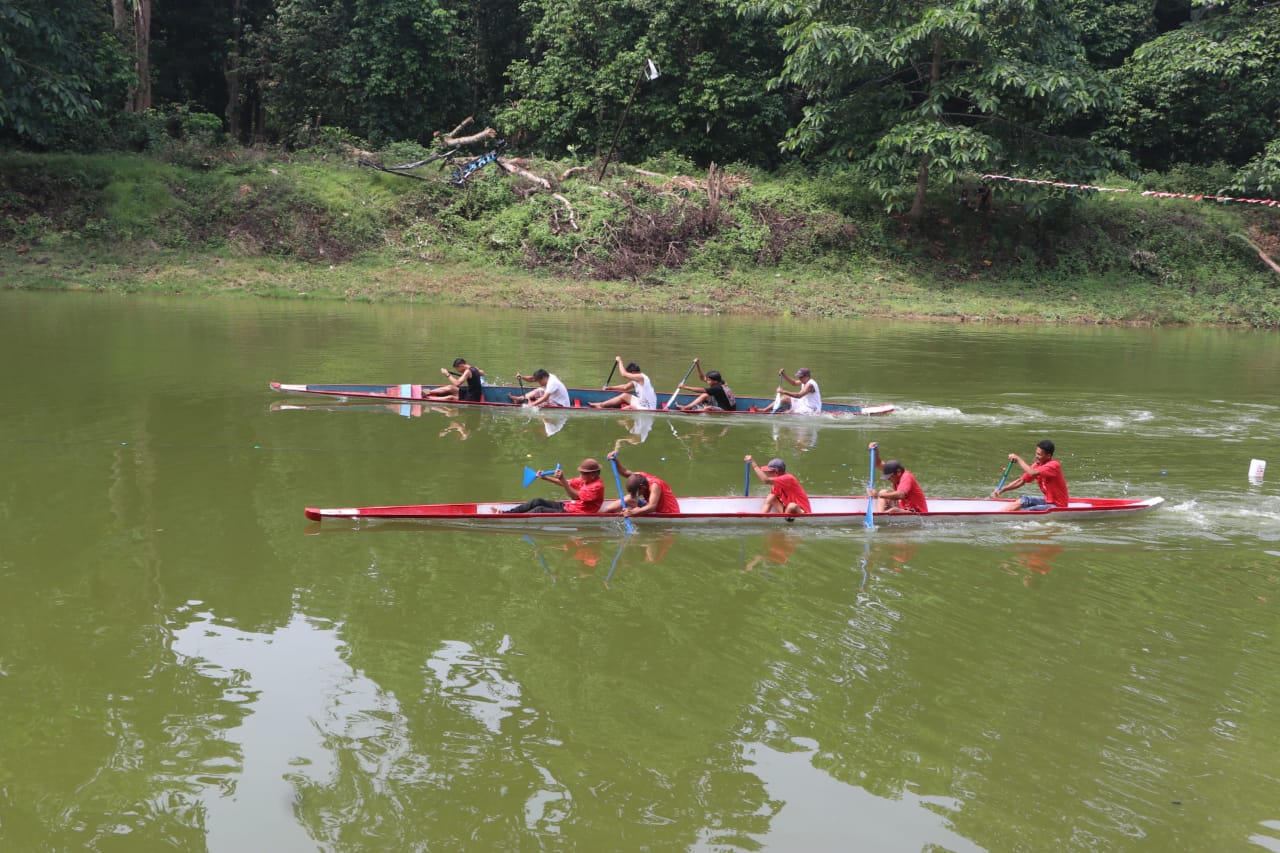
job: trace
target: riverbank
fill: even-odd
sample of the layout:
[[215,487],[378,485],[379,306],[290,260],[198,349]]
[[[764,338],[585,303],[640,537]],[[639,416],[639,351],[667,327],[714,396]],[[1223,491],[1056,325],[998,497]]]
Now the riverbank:
[[[488,174],[463,190],[437,178],[416,182],[331,157],[230,157],[196,168],[130,155],[89,156],[0,154],[0,288],[414,302],[565,310],[582,308],[681,313],[778,313],[796,316],[897,317],[950,321],[1148,324],[1214,323],[1267,327],[1280,326],[1280,279],[1260,261],[1255,247],[1280,243],[1280,211],[1105,194],[1079,198],[997,195],[996,211],[979,213],[940,195],[925,222],[916,226],[882,214],[849,175],[773,176],[732,172],[695,178],[624,168],[602,185],[582,178],[560,181],[555,197],[511,176]],[[547,174],[563,164],[534,165]]]

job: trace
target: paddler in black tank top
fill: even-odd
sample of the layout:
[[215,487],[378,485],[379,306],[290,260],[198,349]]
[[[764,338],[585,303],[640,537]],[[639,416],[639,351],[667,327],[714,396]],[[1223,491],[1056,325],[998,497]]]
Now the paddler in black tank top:
[[452,372],[445,368],[441,368],[441,372],[446,378],[449,384],[440,386],[424,392],[425,399],[440,400],[454,399],[462,401],[478,402],[483,401],[483,371],[460,357],[454,360]]

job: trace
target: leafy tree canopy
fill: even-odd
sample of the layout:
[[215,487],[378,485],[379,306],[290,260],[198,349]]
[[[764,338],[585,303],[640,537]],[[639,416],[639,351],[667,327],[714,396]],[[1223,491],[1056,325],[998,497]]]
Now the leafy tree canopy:
[[83,0],[8,0],[0,5],[0,129],[35,144],[49,141],[61,123],[82,119],[103,108],[94,95],[94,87],[108,76],[112,58],[121,55],[110,37],[111,23],[105,7]]
[[[618,150],[632,159],[675,150],[700,162],[736,160],[766,162],[776,157],[775,141],[786,126],[785,100],[765,86],[781,62],[779,40],[769,27],[738,20],[731,0],[528,0],[522,8],[530,23],[531,40],[527,57],[513,62],[508,72],[511,100],[498,119],[507,129],[525,134],[545,152],[578,151],[589,156],[608,151],[629,100],[635,95]],[[661,76],[652,82],[642,77],[649,58],[656,63]]]
[[259,64],[264,69],[265,105],[278,126],[284,128],[321,125],[340,126],[376,143],[400,139],[428,140],[432,131],[456,123],[469,102],[465,86],[463,47],[456,35],[457,16],[442,3],[429,0],[281,0],[259,43]]
[[1144,167],[1162,170],[1176,163],[1210,164],[1218,161],[1241,167],[1280,136],[1280,5],[1260,6],[1240,3],[1230,6],[1213,7],[1180,28],[1143,44],[1112,76],[1123,95],[1116,107],[1107,134],[1118,144],[1125,144]]
[[778,23],[787,55],[779,82],[801,85],[811,98],[799,124],[789,130],[784,146],[807,151],[838,150],[866,165],[870,182],[890,210],[910,208],[919,217],[929,177],[951,182],[968,172],[1004,167],[1026,172],[1042,168],[1069,179],[1090,179],[1117,161],[1111,152],[1086,140],[1080,118],[1113,102],[1113,88],[1087,63],[1075,28],[1054,0],[908,0],[886,4],[869,0],[745,0],[743,12],[765,15]]

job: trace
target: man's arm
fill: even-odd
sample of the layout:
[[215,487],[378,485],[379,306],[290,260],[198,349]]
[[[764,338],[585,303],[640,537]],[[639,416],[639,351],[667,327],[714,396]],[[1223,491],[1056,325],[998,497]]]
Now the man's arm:
[[753,457],[749,455],[747,455],[744,460],[749,463],[760,480],[765,483],[772,483],[772,476],[754,462]]
[[633,473],[627,469],[618,456],[617,451],[613,451],[606,455],[607,460],[616,464],[620,478],[624,481]]
[[547,479],[558,484],[564,489],[571,499],[577,500],[579,494],[579,490],[571,484],[569,480],[564,476],[563,471],[557,474],[549,475]]

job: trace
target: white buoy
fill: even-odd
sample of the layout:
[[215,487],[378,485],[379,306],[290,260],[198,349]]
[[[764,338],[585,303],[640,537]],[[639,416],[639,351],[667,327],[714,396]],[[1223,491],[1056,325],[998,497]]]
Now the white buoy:
[[1252,459],[1249,468],[1249,480],[1261,481],[1264,477],[1266,466],[1266,461],[1261,459]]

